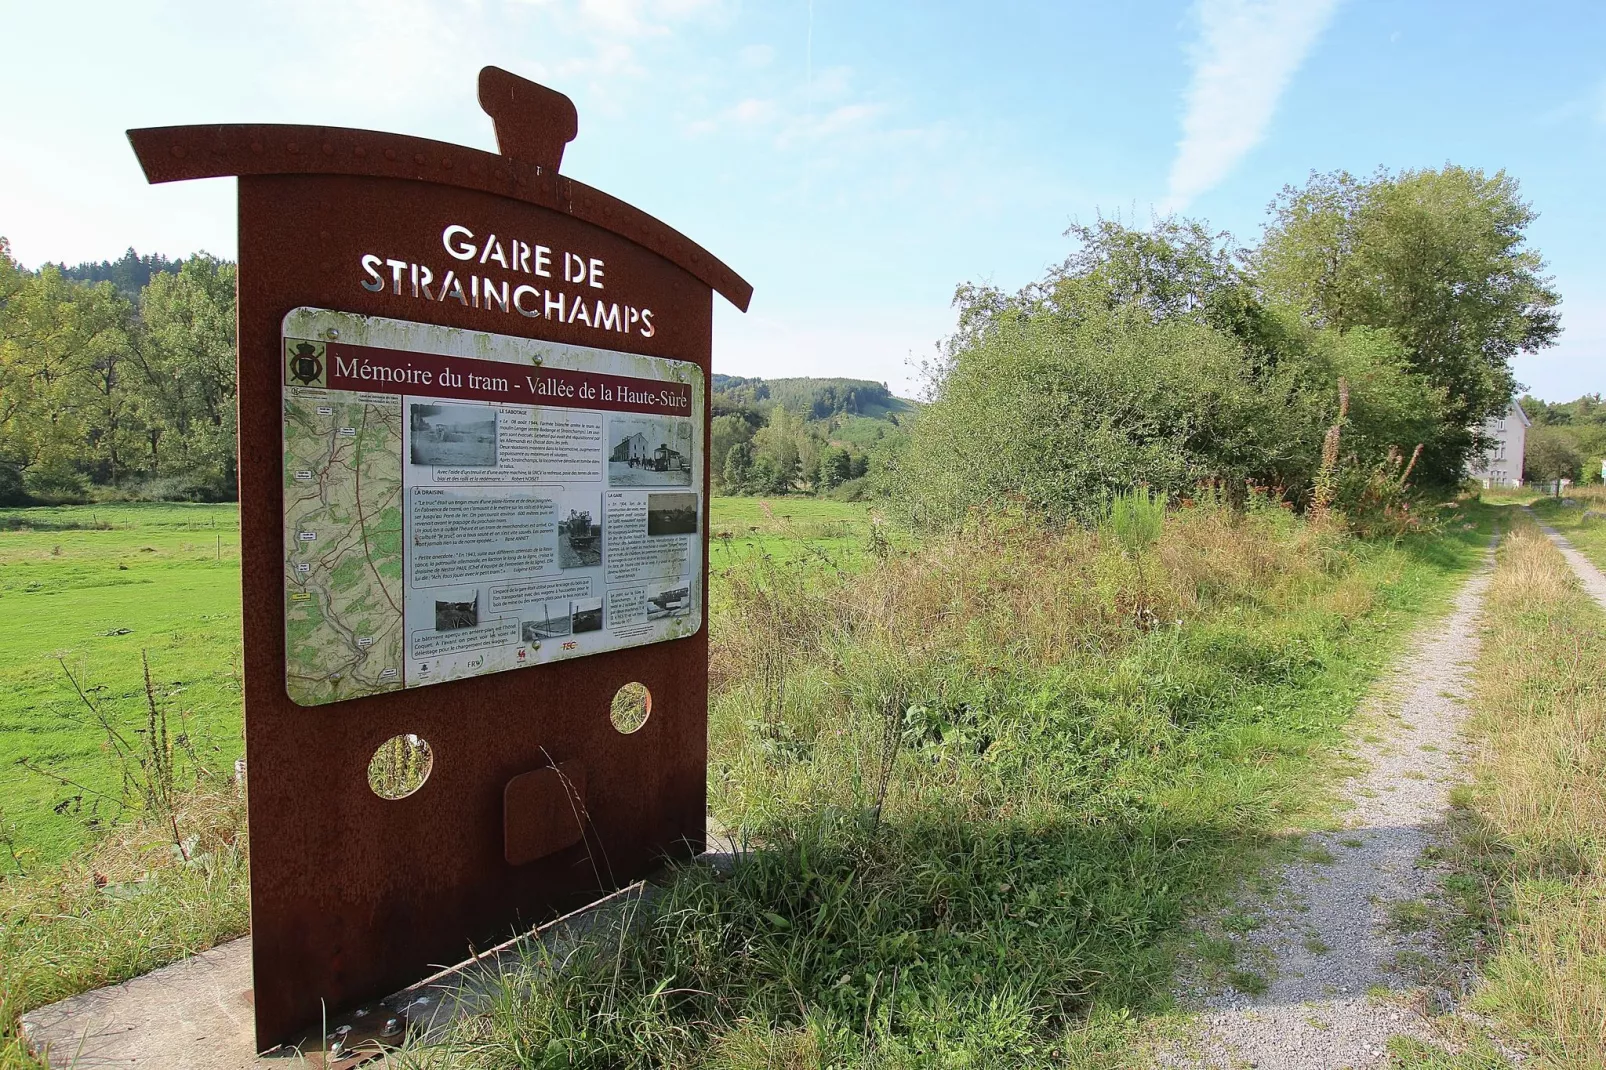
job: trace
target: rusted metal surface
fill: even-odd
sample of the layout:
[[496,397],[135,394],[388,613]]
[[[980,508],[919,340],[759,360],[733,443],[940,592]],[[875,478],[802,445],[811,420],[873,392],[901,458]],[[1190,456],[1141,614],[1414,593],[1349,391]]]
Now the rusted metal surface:
[[[489,327],[483,311],[437,301],[429,308],[356,285],[353,268],[372,249],[415,260],[435,251],[444,225],[469,218],[500,234],[530,233],[607,258],[609,282],[643,306],[666,310],[653,337],[614,336],[610,348],[695,362],[709,375],[713,289],[745,308],[752,289],[724,265],[663,223],[535,163],[400,135],[315,127],[225,126],[132,131],[130,138],[152,182],[235,174],[239,177],[239,475],[256,1037],[264,1050],[329,1014],[387,992],[649,872],[666,857],[689,857],[704,847],[707,696],[707,625],[686,639],[315,707],[295,706],[286,695],[280,330],[284,315],[302,305],[585,345],[598,344],[582,325],[509,316]],[[584,837],[518,866],[507,861],[506,788],[520,776],[569,762],[584,765]],[[414,732],[434,749],[433,773],[417,792],[400,800],[379,799],[366,783],[367,762],[380,742]],[[654,714],[639,731],[623,736],[609,722],[610,701],[619,687],[635,680],[651,689]],[[567,97],[514,85],[510,101],[549,108],[528,125],[562,132]],[[707,486],[708,426],[704,419],[702,465]],[[700,527],[707,561],[707,499]],[[502,143],[526,152],[517,136]]]
[[[491,193],[547,208],[611,231],[672,262],[746,312],[753,288],[719,259],[671,227],[624,202],[530,160],[417,137],[346,128],[280,124],[243,124],[149,128],[129,131],[129,138],[150,183],[219,177],[285,175],[339,175],[394,178]],[[511,144],[540,143],[538,134]]]
[[500,151],[503,156],[533,164],[544,171],[557,173],[565,146],[576,137],[578,129],[578,116],[572,102],[561,94],[493,66],[481,70],[479,78],[479,102],[494,122]]
[[586,832],[586,780],[583,764],[569,760],[554,767],[521,774],[508,782],[504,790],[504,856],[509,865],[524,865],[581,842]]

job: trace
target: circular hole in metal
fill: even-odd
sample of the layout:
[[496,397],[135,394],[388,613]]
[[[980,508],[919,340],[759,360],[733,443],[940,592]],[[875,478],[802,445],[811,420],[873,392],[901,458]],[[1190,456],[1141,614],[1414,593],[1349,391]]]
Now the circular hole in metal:
[[615,728],[624,735],[638,731],[646,722],[653,706],[650,691],[639,682],[631,682],[620,688],[611,701],[610,719]]
[[409,796],[421,788],[430,775],[433,765],[433,754],[429,743],[414,733],[393,736],[378,747],[370,761],[367,774],[370,788],[379,797],[390,800],[398,800]]

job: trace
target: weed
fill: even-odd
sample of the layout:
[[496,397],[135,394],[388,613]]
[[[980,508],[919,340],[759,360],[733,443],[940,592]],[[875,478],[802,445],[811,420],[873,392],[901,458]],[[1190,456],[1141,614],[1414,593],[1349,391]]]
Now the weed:
[[1299,854],[1301,859],[1307,863],[1319,865],[1329,865],[1335,861],[1335,856],[1326,848],[1318,844],[1310,844],[1303,846]]
[[1265,993],[1269,987],[1269,983],[1266,977],[1258,972],[1243,970],[1233,970],[1228,972],[1227,977],[1228,982],[1237,990],[1251,996],[1257,996]]
[[1410,933],[1422,931],[1431,924],[1432,917],[1430,909],[1426,903],[1420,900],[1404,900],[1391,903],[1389,909],[1390,925],[1399,932]]

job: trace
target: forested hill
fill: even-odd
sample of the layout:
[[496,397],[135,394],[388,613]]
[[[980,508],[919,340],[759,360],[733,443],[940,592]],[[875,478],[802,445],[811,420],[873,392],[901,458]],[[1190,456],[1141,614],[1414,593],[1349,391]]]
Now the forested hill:
[[916,403],[894,396],[885,383],[857,379],[804,377],[769,379],[714,374],[710,404],[712,424],[711,466],[716,488],[727,493],[785,494],[827,492],[854,499],[868,491],[868,480],[889,449],[895,449],[905,431],[904,417],[914,414]]
[[880,419],[912,411],[913,403],[893,395],[885,383],[857,379],[804,377],[768,379],[717,374],[713,376],[712,406],[715,413],[745,409],[763,411],[774,405],[779,405],[807,420],[825,420],[842,416],[861,416]]

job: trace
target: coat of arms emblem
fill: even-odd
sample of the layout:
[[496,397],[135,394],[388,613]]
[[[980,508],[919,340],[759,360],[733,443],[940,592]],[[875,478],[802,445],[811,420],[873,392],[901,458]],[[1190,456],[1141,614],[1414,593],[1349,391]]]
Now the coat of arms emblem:
[[322,387],[326,385],[325,346],[320,343],[305,341],[286,342],[286,360],[287,382],[310,387]]

